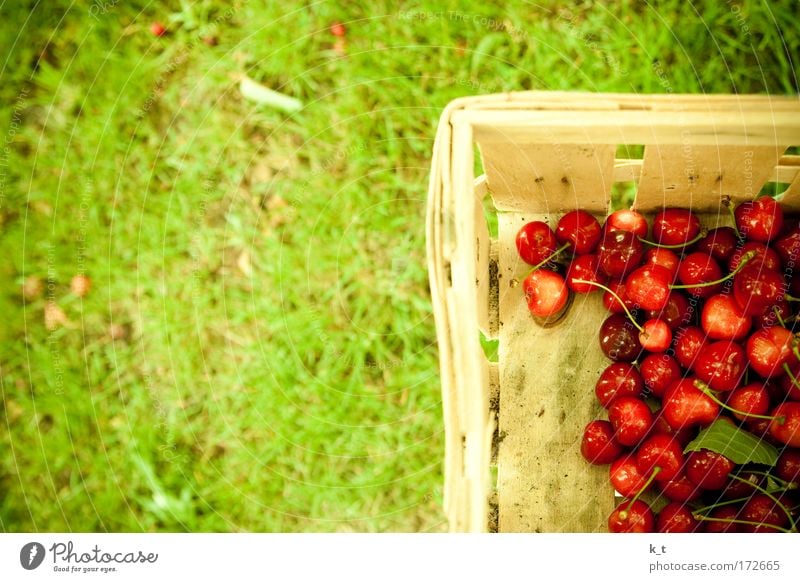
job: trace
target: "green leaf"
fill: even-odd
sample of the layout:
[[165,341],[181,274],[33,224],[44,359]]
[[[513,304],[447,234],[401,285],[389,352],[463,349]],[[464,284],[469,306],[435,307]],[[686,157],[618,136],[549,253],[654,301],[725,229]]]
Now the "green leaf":
[[755,463],[773,466],[777,463],[779,452],[774,446],[758,438],[748,431],[740,429],[726,421],[718,420],[701,431],[697,437],[686,446],[685,452],[694,451],[705,449],[721,454],[737,464]]

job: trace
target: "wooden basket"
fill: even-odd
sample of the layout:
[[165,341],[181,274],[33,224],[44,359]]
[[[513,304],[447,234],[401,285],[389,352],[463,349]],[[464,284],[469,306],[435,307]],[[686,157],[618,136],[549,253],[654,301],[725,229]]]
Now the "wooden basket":
[[[723,198],[735,203],[755,197],[766,182],[789,183],[780,199],[787,208],[800,209],[800,156],[784,154],[788,147],[800,145],[800,102],[795,98],[773,98],[761,96],[640,95],[527,92],[458,99],[448,106],[441,117],[433,153],[427,216],[428,263],[439,347],[446,446],[445,459],[445,508],[453,531],[603,532],[614,501],[606,467],[592,467],[580,457],[579,446],[583,426],[601,413],[592,391],[598,375],[607,364],[597,345],[597,331],[606,314],[597,293],[576,297],[566,317],[556,326],[542,329],[531,320],[519,284],[528,268],[518,259],[513,239],[521,224],[535,218],[553,223],[559,214],[578,207],[605,217],[615,182],[636,184],[635,208],[646,213],[664,207],[690,207],[714,224]],[[499,340],[498,363],[487,361],[478,334]],[[498,237],[491,237],[484,206],[487,191],[498,218]],[[643,159],[618,159],[618,145],[643,145]],[[475,179],[476,145],[486,174]]]

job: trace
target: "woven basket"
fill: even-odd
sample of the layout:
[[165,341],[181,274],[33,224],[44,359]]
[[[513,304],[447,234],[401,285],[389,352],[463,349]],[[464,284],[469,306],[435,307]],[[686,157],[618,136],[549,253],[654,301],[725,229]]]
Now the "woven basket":
[[[615,502],[606,467],[592,467],[580,457],[579,446],[584,425],[601,414],[592,389],[606,362],[597,345],[597,331],[606,314],[597,292],[575,299],[566,317],[553,327],[541,328],[530,319],[519,284],[528,268],[517,257],[514,238],[519,227],[528,220],[544,220],[553,225],[559,214],[579,207],[601,218],[607,214],[615,183],[627,183],[636,188],[635,208],[647,214],[665,206],[693,208],[709,226],[726,224],[727,214],[719,213],[722,200],[737,203],[755,197],[767,181],[789,184],[780,199],[787,209],[800,209],[800,156],[785,154],[787,147],[800,145],[800,102],[795,98],[773,98],[761,96],[643,95],[526,92],[457,99],[442,114],[433,153],[427,216],[428,264],[439,346],[446,448],[445,457],[445,507],[452,531],[602,532]],[[499,340],[498,362],[487,361],[479,336]],[[619,145],[644,146],[642,159],[625,159],[617,155]],[[487,215],[497,212],[497,236],[491,235]],[[485,174],[475,178],[476,147]]]

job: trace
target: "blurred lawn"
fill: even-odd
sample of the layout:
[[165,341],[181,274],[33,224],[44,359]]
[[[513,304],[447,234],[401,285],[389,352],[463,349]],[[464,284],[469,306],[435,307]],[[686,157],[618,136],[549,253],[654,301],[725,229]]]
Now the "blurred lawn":
[[[0,2],[0,368],[0,530],[145,531],[330,531],[443,530],[441,490],[442,433],[434,327],[427,291],[423,228],[429,155],[438,115],[447,102],[458,96],[507,90],[548,89],[637,92],[797,93],[799,42],[794,2],[660,2],[657,9],[622,0],[612,9],[590,3],[568,8],[519,2],[462,3],[316,2],[290,5],[255,0],[143,2]],[[236,79],[243,73],[306,104],[300,113],[289,115],[242,99]],[[92,289],[83,299],[70,292],[70,279],[80,272],[92,277]],[[328,27],[337,20],[346,23],[346,44],[339,43]],[[44,289],[23,299],[22,284],[37,277]],[[158,39],[149,28],[158,19],[169,31]]]

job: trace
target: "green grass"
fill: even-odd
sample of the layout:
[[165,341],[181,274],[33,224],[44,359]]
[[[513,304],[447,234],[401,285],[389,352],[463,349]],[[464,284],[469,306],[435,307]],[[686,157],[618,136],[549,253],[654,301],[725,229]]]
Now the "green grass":
[[[441,496],[443,440],[434,327],[427,289],[423,227],[429,155],[440,110],[454,97],[498,91],[544,89],[638,92],[797,93],[798,36],[792,3],[659,2],[657,11],[637,2],[620,2],[611,10],[589,2],[568,10],[519,2],[463,3],[298,3],[289,8],[255,0],[169,2],[0,2],[0,314],[0,530],[145,531],[437,531],[445,529]],[[243,73],[306,104],[293,116],[241,99],[236,78]],[[335,19],[348,23],[346,57],[337,56],[328,27]],[[61,307],[69,322],[50,331],[44,327],[44,309],[49,300]],[[69,281],[78,272],[91,276],[94,287],[83,300],[69,293]],[[23,301],[21,283],[33,275],[45,283],[41,296]],[[171,32],[157,39],[147,29],[158,18]],[[215,35],[215,47],[201,41]]]

